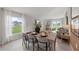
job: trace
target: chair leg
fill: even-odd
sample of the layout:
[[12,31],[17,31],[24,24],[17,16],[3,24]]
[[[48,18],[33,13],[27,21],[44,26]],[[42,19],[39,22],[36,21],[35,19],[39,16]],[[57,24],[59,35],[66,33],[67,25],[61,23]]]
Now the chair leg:
[[56,39],[55,37],[54,46],[54,52],[56,49]]
[[51,51],[51,44],[49,42],[49,51]]
[[54,43],[54,52],[55,50],[55,41]]
[[27,49],[27,40],[25,45],[26,47]]
[[29,42],[27,40],[26,45],[26,47],[29,48]]
[[33,52],[34,50],[34,41],[33,43]]
[[28,42],[28,49],[29,47],[29,40]]
[[38,45],[37,49],[39,52],[39,42]]
[[47,43],[46,42],[46,52],[48,49]]

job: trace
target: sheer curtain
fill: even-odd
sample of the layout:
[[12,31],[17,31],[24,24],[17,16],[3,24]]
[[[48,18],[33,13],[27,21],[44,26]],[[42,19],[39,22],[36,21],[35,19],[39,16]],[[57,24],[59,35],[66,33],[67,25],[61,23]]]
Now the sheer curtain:
[[[11,36],[13,36],[12,31],[12,17],[20,17],[22,20],[22,30],[21,34],[24,30],[24,15],[19,13],[8,10],[5,9],[5,24],[6,30],[5,28],[6,33],[6,37],[9,38]],[[18,32],[18,34],[19,34],[19,33]]]

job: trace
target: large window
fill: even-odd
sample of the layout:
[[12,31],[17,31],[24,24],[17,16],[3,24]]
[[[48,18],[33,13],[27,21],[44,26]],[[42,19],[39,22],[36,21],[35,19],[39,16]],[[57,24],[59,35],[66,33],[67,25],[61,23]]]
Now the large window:
[[15,16],[11,17],[11,21],[12,27],[11,25],[12,29],[11,27],[12,31],[12,34],[18,33],[22,32],[22,18],[20,17],[15,17],[17,16],[13,17]]
[[57,31],[57,29],[63,26],[62,21],[63,20],[53,20],[51,23],[51,27],[53,31]]
[[9,38],[7,37],[11,36],[15,34],[18,34],[22,32],[23,32],[24,28],[23,30],[24,26],[23,28],[24,24],[23,26],[24,22],[23,23],[24,18],[23,15],[15,12],[7,11],[5,13],[5,20],[6,32],[6,37]]

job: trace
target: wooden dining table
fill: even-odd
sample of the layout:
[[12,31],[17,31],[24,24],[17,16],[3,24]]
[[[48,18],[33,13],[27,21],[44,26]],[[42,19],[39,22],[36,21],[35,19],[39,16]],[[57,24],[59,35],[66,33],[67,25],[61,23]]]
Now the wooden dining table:
[[[46,38],[49,40],[51,49],[50,49],[51,51],[53,47],[53,50],[55,50],[56,44],[56,33],[55,33],[51,31],[41,31],[40,33],[32,32],[29,33],[32,35],[33,35],[38,38],[38,37],[46,35],[45,39]],[[41,40],[41,39],[40,38],[40,40]]]
[[[49,40],[50,44],[50,48],[51,48],[50,50],[52,50],[53,47],[53,50],[55,50],[56,44],[56,33],[55,33],[51,31],[45,31],[47,36],[45,37]],[[40,33],[40,35],[41,35],[41,34]]]

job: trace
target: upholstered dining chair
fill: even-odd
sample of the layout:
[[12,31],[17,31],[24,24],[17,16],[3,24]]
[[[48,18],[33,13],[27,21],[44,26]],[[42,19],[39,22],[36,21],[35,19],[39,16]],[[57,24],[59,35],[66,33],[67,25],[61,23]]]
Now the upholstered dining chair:
[[48,51],[49,49],[50,51],[50,44],[49,40],[45,37],[39,37],[37,38],[38,42],[38,52],[40,49]]
[[23,43],[26,47],[27,49],[28,47],[28,43],[29,39],[28,41],[28,35],[25,33],[23,33]]
[[[35,45],[38,42],[36,36],[32,35],[32,34],[30,34],[28,35],[28,38],[29,39],[28,42],[29,42],[28,47],[30,47],[29,45],[31,43],[32,46],[33,46],[33,51],[34,51]],[[31,47],[32,48],[32,47]]]

